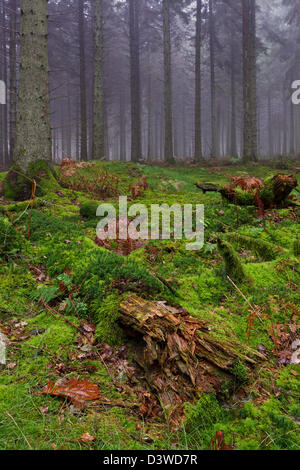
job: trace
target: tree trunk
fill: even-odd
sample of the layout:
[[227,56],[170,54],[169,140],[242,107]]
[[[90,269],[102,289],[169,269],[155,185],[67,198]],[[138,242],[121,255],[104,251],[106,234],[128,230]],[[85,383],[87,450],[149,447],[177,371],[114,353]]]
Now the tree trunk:
[[158,396],[162,404],[166,406],[174,407],[196,398],[200,392],[212,392],[217,389],[227,380],[233,379],[232,368],[237,360],[242,360],[247,368],[253,367],[259,361],[265,360],[265,356],[234,340],[218,340],[210,332],[209,326],[202,321],[192,317],[184,310],[166,306],[163,302],[150,302],[134,296],[130,296],[122,302],[120,322],[127,334],[135,338],[137,345],[135,349],[135,360],[143,369],[149,386]]
[[93,130],[93,152],[92,150],[93,159],[103,159],[105,155],[104,128],[103,119],[103,9],[102,11],[103,4],[103,0],[94,0],[94,75],[94,100],[93,105],[94,109]]
[[171,43],[170,20],[170,4],[169,0],[163,0],[163,38],[164,60],[164,134],[164,153],[165,161],[170,164],[174,164],[173,132],[173,122],[172,99],[172,83],[171,60]]
[[294,109],[294,105],[291,100],[290,109],[290,155],[293,156],[295,155],[295,126]]
[[245,162],[250,161],[257,161],[257,109],[256,86],[256,0],[242,0],[243,24],[243,92],[244,114],[243,148],[243,158]]
[[88,157],[87,152],[87,114],[86,91],[86,71],[85,48],[85,32],[84,25],[85,21],[84,16],[84,8],[85,0],[78,0],[78,24],[79,46],[80,75],[80,106],[81,114],[80,118],[81,122],[81,160],[87,161]]
[[12,160],[14,151],[16,135],[16,124],[17,102],[17,93],[16,70],[16,64],[17,56],[16,58],[17,36],[16,32],[17,28],[17,17],[16,13],[17,5],[16,0],[10,0],[10,7],[11,8],[10,15],[10,47],[9,51],[10,73],[10,119],[9,117],[10,123],[9,127],[10,131],[10,159]]
[[202,32],[202,0],[197,0],[196,32],[195,56],[195,157],[194,157],[197,162],[201,161],[203,157],[202,152],[202,147],[201,108],[201,66]]
[[21,7],[22,11],[21,20],[20,49],[21,50],[20,65],[20,75],[18,99],[17,126],[17,132],[13,160],[25,172],[30,164],[43,159],[48,164],[51,160],[51,154],[52,150],[51,141],[50,116],[48,84],[48,21],[47,0],[41,0],[32,2],[31,0],[21,0]]
[[142,154],[141,131],[141,108],[140,85],[140,55],[139,32],[139,14],[140,8],[138,0],[129,0],[129,8],[130,52],[131,96],[131,161],[136,162],[141,158]]
[[122,88],[120,91],[120,131],[119,129],[120,135],[120,161],[126,161],[126,119],[125,115],[126,111],[125,104],[124,90]]
[[273,143],[272,128],[273,124],[272,119],[272,109],[271,90],[271,86],[268,91],[267,105],[268,115],[268,149],[269,157],[272,157],[273,155]]
[[235,67],[235,48],[234,50],[235,45],[232,39],[231,44],[231,132],[230,141],[231,139],[230,148],[230,153],[231,157],[236,158],[238,157],[237,143],[236,128],[236,90]]
[[216,92],[215,69],[215,32],[214,23],[213,4],[213,0],[209,0],[209,30],[210,52],[210,70],[211,92],[211,157],[215,158],[219,157],[219,145],[217,131],[216,101]]

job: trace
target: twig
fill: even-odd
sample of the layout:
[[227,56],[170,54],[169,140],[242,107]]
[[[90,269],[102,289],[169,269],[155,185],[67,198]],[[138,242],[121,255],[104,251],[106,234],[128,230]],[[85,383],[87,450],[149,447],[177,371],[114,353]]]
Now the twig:
[[31,208],[29,220],[28,226],[27,239],[29,240],[30,233],[30,229],[31,223],[32,215],[34,204],[34,200],[35,198],[37,185],[36,180],[33,180],[32,196],[31,199]]
[[175,290],[167,281],[157,274],[151,273],[154,277],[155,277],[163,284],[175,295],[177,295],[177,292]]
[[28,440],[19,426],[13,417],[10,413],[6,411],[6,413],[11,419],[19,431],[22,435],[28,446],[30,450],[34,450],[33,449]]
[[85,335],[83,336],[87,336],[87,334],[82,329],[78,327],[73,323],[57,311],[50,307],[46,302],[42,301],[43,306],[54,316],[56,315],[60,317],[60,318],[78,331],[79,333]]
[[[231,283],[237,291],[242,297],[244,299],[251,309],[252,311],[256,310],[254,308],[251,304],[247,298],[238,287],[228,275],[227,274],[227,278]],[[260,315],[258,313],[257,316],[261,322],[262,324],[263,322],[263,321]]]

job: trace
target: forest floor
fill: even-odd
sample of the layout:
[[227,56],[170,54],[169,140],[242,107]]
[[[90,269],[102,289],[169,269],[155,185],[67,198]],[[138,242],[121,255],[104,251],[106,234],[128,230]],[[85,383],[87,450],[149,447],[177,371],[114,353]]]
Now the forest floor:
[[[226,446],[241,450],[300,449],[299,366],[291,359],[299,328],[299,245],[295,242],[299,234],[299,209],[295,207],[267,211],[264,219],[259,218],[256,207],[240,207],[224,203],[218,193],[201,193],[195,186],[196,182],[226,185],[232,176],[250,175],[264,178],[277,173],[292,173],[265,166],[241,166],[208,168],[186,167],[163,168],[151,166],[105,162],[99,162],[77,168],[56,168],[61,184],[44,196],[34,200],[32,213],[29,203],[0,202],[0,233],[6,232],[0,255],[0,330],[7,336],[7,364],[0,371],[0,449],[115,449],[211,449],[217,432],[224,431]],[[160,404],[143,379],[141,371],[133,360],[134,344],[118,323],[120,302],[131,293],[154,302],[166,301],[167,305],[182,309],[209,325],[211,333],[218,341],[237,340],[259,352],[266,358],[248,370],[241,361],[233,367],[234,382],[225,381],[217,391],[198,394],[198,399],[184,406],[176,423],[170,418],[174,410]],[[118,195],[131,195],[130,185],[137,183],[145,175],[149,186],[144,192],[140,187],[134,204],[205,204],[205,247],[200,251],[186,251],[186,241],[160,240],[130,245],[114,241],[102,247],[96,244],[95,202],[104,200],[118,206]],[[217,236],[229,239],[239,256],[246,274],[244,282],[234,286],[227,278],[222,257],[218,251]],[[78,402],[76,384],[84,388],[86,403]],[[247,247],[243,246],[239,235],[251,239]],[[259,241],[268,242],[269,250],[260,249]],[[217,441],[214,447],[224,448],[224,442]],[[0,183],[6,175],[1,172]]]

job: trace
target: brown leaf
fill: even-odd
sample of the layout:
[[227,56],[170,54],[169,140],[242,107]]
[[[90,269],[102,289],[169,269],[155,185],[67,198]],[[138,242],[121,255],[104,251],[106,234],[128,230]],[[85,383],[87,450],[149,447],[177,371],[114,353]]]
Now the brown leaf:
[[46,394],[67,398],[74,404],[84,405],[85,402],[92,401],[96,400],[100,398],[100,394],[99,389],[97,385],[92,383],[85,380],[80,381],[72,377],[69,381],[59,382],[55,384],[50,381],[44,389],[39,393]]
[[79,440],[79,442],[84,443],[93,442],[95,439],[95,437],[91,435],[87,432],[88,433],[84,433]]
[[12,370],[17,366],[17,363],[15,362],[11,363],[10,363],[7,365],[7,369]]
[[39,409],[42,415],[47,415],[49,410],[49,407],[47,406],[43,407],[39,407]]

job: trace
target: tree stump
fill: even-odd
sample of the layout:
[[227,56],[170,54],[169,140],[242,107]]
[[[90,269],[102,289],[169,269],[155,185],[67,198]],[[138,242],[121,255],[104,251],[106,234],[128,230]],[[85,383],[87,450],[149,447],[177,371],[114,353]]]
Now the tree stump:
[[166,306],[163,302],[151,302],[135,296],[130,296],[122,302],[120,309],[121,316],[119,321],[127,334],[134,335],[136,340],[135,360],[144,370],[146,380],[151,390],[158,396],[161,403],[167,408],[173,409],[188,401],[193,401],[202,392],[218,391],[225,380],[233,379],[233,366],[238,361],[242,361],[247,371],[258,362],[265,360],[265,356],[236,341],[225,340],[219,341],[211,334],[209,326],[201,320],[192,317],[184,310]]

